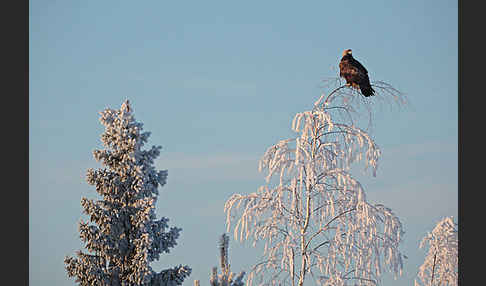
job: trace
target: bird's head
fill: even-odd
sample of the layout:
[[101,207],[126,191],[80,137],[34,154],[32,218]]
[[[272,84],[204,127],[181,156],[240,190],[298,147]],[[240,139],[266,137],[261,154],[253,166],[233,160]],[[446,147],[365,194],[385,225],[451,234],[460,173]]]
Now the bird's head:
[[343,56],[343,57],[347,55],[352,55],[352,50],[350,49],[346,49],[345,51],[344,49]]

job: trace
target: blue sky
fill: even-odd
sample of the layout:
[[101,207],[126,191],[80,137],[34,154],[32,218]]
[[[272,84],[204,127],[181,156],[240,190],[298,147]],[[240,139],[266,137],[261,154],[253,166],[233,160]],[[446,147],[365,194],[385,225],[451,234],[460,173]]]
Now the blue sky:
[[[404,110],[382,108],[375,110],[373,136],[383,151],[376,179],[357,174],[368,193],[369,200],[392,208],[404,224],[405,236],[402,249],[409,258],[404,264],[404,274],[393,285],[411,285],[425,252],[417,248],[420,240],[443,216],[457,216],[458,87],[457,82],[457,1],[310,1],[303,3],[280,1],[249,1],[234,3],[226,1],[173,2],[165,1],[88,1],[29,1],[29,280],[31,285],[74,285],[74,279],[68,279],[62,259],[83,247],[77,233],[77,222],[82,217],[80,200],[83,196],[96,198],[96,192],[84,180],[86,168],[99,166],[92,157],[92,151],[101,146],[99,138],[103,130],[97,114],[105,108],[119,108],[124,99],[130,99],[136,117],[152,135],[148,144],[163,145],[156,167],[169,170],[168,184],[161,189],[156,214],[170,218],[170,224],[183,229],[177,246],[153,266],[157,270],[187,263],[194,272],[183,285],[192,285],[194,278],[207,285],[211,267],[218,264],[217,240],[225,230],[223,205],[232,193],[251,193],[264,183],[263,176],[257,172],[258,159],[269,146],[292,135],[290,127],[294,114],[310,109],[323,91],[320,87],[322,79],[337,76],[337,65],[344,49],[352,48],[354,56],[367,67],[372,80],[386,81],[405,93],[412,105]],[[233,271],[248,270],[258,253],[247,244],[230,240],[230,260]],[[390,277],[385,276],[384,285],[389,285]]]

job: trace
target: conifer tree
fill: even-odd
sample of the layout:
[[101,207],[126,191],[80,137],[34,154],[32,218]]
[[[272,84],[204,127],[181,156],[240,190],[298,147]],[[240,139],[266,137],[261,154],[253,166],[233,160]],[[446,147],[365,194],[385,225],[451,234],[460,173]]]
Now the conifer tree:
[[[213,267],[210,280],[210,286],[242,286],[245,284],[243,280],[244,278],[245,272],[243,271],[235,277],[235,273],[231,272],[230,267],[228,255],[229,239],[228,235],[222,234],[220,241],[219,250],[220,248],[220,258],[221,274],[218,275],[217,271],[217,267]],[[200,284],[199,280],[195,280],[194,283],[195,286],[199,286]]]
[[64,261],[68,276],[76,278],[77,285],[118,285],[122,286],[143,285],[181,285],[183,280],[192,273],[190,267],[180,265],[157,273],[151,268],[150,263],[159,259],[161,253],[169,253],[169,249],[176,246],[181,228],[167,226],[169,219],[165,217],[156,220],[155,207],[158,194],[158,187],[166,184],[168,170],[157,171],[154,167],[154,161],[160,154],[161,146],[153,146],[147,150],[142,149],[150,136],[150,132],[143,132],[143,124],[135,120],[128,99],[122,105],[120,110],[106,109],[101,112],[100,122],[105,126],[105,132],[100,136],[105,149],[93,151],[94,158],[102,164],[104,168],[87,170],[87,182],[95,187],[97,192],[102,198],[98,200],[82,198],[81,203],[85,214],[89,216],[91,223],[80,221],[79,226],[80,237],[88,252],[77,251],[76,257],[66,257]]

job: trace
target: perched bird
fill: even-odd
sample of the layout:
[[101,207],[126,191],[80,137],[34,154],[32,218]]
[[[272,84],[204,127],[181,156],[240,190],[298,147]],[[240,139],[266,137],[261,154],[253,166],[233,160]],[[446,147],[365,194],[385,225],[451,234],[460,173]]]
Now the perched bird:
[[343,56],[339,64],[340,72],[340,76],[346,80],[347,85],[360,90],[362,94],[366,97],[372,96],[375,92],[371,86],[366,68],[359,62],[353,58],[351,49],[347,49],[343,52]]

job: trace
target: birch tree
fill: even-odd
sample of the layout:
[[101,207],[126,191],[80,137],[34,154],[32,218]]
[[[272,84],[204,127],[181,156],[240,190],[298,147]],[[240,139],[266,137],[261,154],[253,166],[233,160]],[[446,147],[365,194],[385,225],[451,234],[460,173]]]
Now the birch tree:
[[[304,281],[312,281],[311,285],[378,285],[383,271],[391,271],[395,277],[402,274],[402,255],[399,248],[403,235],[402,224],[391,209],[381,204],[373,204],[367,200],[364,188],[350,173],[351,166],[360,161],[364,169],[375,176],[381,151],[370,135],[356,125],[353,115],[359,100],[354,92],[345,86],[340,86],[314,103],[313,109],[295,114],[291,127],[296,136],[281,141],[267,149],[259,163],[259,171],[265,174],[265,184],[251,194],[234,194],[225,203],[227,230],[233,229],[235,239],[252,241],[254,246],[259,242],[263,243],[263,255],[250,272],[247,279],[247,285],[304,285]],[[381,85],[386,91],[396,95],[388,86]]]
[[80,236],[88,252],[78,251],[75,257],[66,257],[64,261],[68,277],[76,277],[77,285],[120,285],[124,286],[147,285],[181,285],[183,280],[191,273],[190,267],[180,265],[157,273],[151,268],[150,263],[159,259],[161,253],[169,253],[170,248],[177,246],[176,240],[179,236],[181,228],[167,226],[169,219],[165,217],[156,220],[155,207],[158,194],[158,187],[166,184],[167,170],[156,171],[153,165],[160,152],[161,146],[153,146],[147,150],[143,148],[149,137],[151,132],[143,132],[143,124],[135,120],[128,99],[122,105],[120,110],[107,109],[101,112],[100,122],[105,126],[105,132],[100,136],[105,149],[93,151],[94,158],[101,163],[105,168],[87,170],[87,182],[94,186],[101,199],[97,200],[82,198],[81,203],[85,214],[89,216],[91,223],[80,220],[79,225]]
[[424,263],[419,267],[418,278],[420,281],[415,280],[415,286],[431,286],[435,285],[452,286],[458,285],[458,233],[457,224],[453,222],[452,217],[445,217],[436,225],[434,229],[423,238],[419,246],[421,248],[429,247]]

